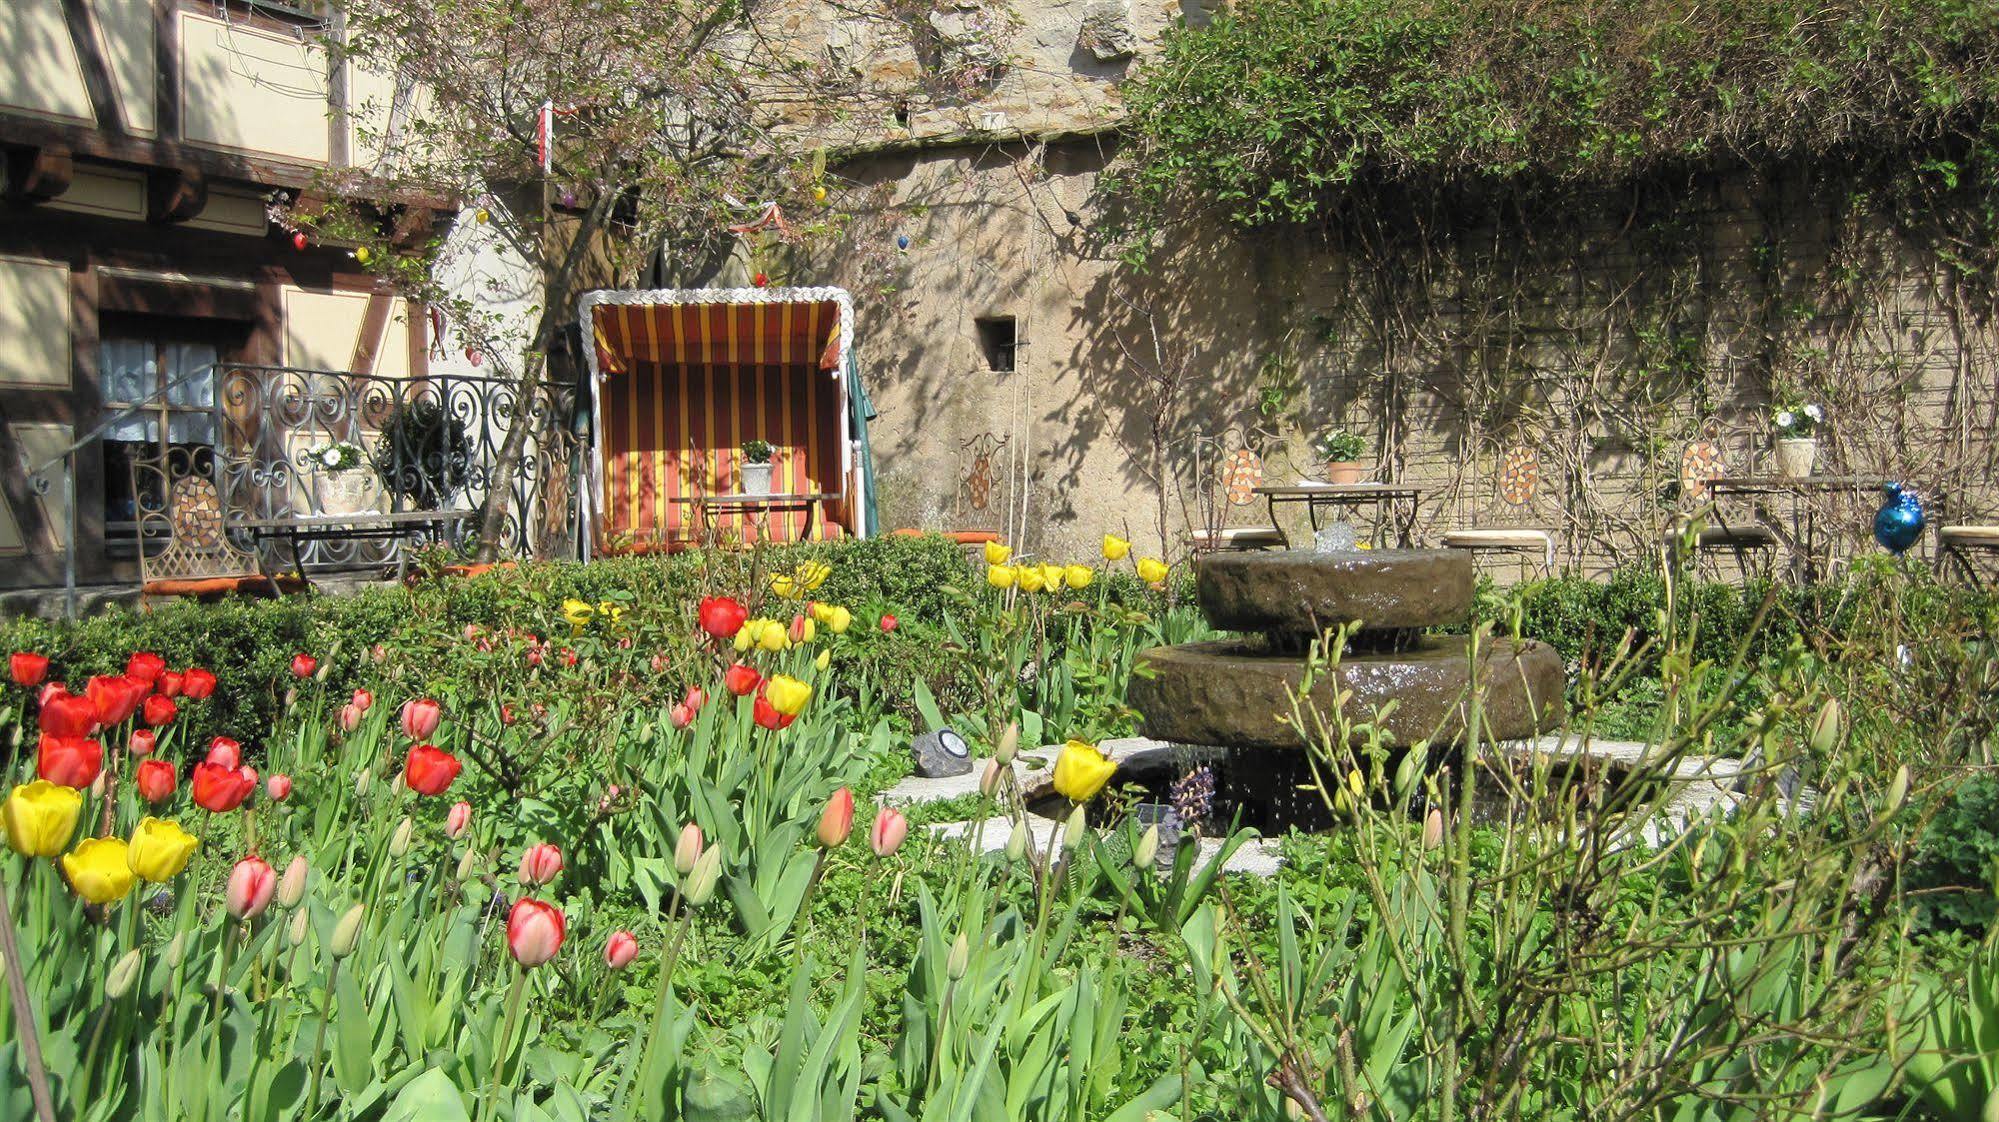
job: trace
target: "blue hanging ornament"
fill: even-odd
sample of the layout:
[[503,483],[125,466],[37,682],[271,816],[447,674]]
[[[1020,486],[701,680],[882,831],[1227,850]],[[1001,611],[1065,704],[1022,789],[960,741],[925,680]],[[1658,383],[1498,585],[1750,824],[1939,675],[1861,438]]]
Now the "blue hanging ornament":
[[899,250],[905,251],[911,246],[910,237],[906,234],[899,234],[896,239],[896,244]]
[[1926,515],[1920,498],[1915,491],[1898,482],[1891,482],[1884,485],[1885,500],[1873,519],[1873,534],[1879,545],[1900,556],[1921,538],[1926,522]]

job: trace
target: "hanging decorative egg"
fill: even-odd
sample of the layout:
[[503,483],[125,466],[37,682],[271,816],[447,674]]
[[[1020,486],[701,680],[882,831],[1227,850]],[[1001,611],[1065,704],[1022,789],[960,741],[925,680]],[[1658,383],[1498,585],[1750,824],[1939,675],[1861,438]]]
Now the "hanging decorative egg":
[[483,354],[477,348],[467,347],[464,352],[466,358],[471,365],[476,368],[481,366],[483,362]]
[[294,233],[292,240],[294,246],[297,251],[303,252],[308,248],[309,242],[307,234],[302,231]]
[[1920,498],[1915,491],[1898,482],[1890,482],[1884,486],[1884,502],[1874,517],[1873,534],[1878,544],[1899,556],[1920,540],[1926,523],[1926,515]]
[[821,203],[825,202],[828,196],[827,188],[823,185],[815,185],[812,190],[812,196],[815,201]]
[[766,287],[770,283],[770,279],[766,273],[759,271],[753,275],[753,284],[759,288]]
[[907,234],[898,234],[896,241],[898,249],[906,251],[910,247],[911,241]]
[[353,256],[358,263],[365,265],[372,259],[372,252],[367,246],[361,246],[355,250]]
[[491,218],[491,213],[489,209],[482,206],[475,211],[475,218],[478,223],[482,225],[489,223]]

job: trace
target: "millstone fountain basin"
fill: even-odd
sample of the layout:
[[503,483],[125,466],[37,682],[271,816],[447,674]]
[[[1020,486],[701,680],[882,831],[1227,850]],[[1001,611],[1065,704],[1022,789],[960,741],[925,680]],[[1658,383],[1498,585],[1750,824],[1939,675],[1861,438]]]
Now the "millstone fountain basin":
[[1316,677],[1307,699],[1330,723],[1338,695],[1345,692],[1347,721],[1376,724],[1388,745],[1403,748],[1422,740],[1441,750],[1462,744],[1473,697],[1480,699],[1483,738],[1518,739],[1559,726],[1563,717],[1563,663],[1552,646],[1533,640],[1487,639],[1472,660],[1466,637],[1426,635],[1425,630],[1463,620],[1471,606],[1475,578],[1469,554],[1446,549],[1340,552],[1293,551],[1210,555],[1196,565],[1197,602],[1211,625],[1246,637],[1148,650],[1129,688],[1129,702],[1141,715],[1140,734],[1156,740],[1227,750],[1221,773],[1224,796],[1245,809],[1245,823],[1264,827],[1325,825],[1323,801],[1314,791],[1301,799],[1296,789],[1310,778],[1305,737],[1290,723],[1311,643],[1335,627],[1355,626],[1339,664]]

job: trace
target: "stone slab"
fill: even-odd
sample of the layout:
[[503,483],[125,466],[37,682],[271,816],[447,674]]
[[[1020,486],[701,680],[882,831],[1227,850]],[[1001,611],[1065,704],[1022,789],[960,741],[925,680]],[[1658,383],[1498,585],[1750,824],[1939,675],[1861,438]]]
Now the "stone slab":
[[[948,839],[976,839],[979,852],[993,854],[1004,850],[1014,828],[1012,819],[1001,816],[983,820],[937,824],[929,828],[937,837]],[[1265,877],[1274,876],[1282,866],[1281,849],[1276,840],[1253,838],[1240,847],[1223,867],[1225,871]],[[1028,819],[1030,853],[1037,856],[1048,848],[1059,844],[1062,821],[1030,815]],[[1202,868],[1219,854],[1222,843],[1220,839],[1200,839],[1195,868]]]
[[1471,607],[1475,577],[1470,553],[1456,550],[1389,550],[1334,553],[1294,550],[1215,554],[1201,559],[1196,570],[1196,598],[1210,624],[1224,630],[1313,636],[1335,627],[1360,622],[1365,630],[1434,628],[1462,621]]
[[[1302,749],[1306,742],[1287,722],[1306,673],[1304,659],[1255,651],[1239,641],[1220,641],[1146,650],[1140,658],[1149,672],[1131,677],[1127,702],[1141,714],[1140,731],[1144,736],[1179,743],[1262,749]],[[1310,708],[1330,718],[1343,694],[1350,722],[1370,722],[1391,701],[1395,705],[1377,723],[1390,746],[1408,746],[1424,739],[1438,746],[1459,743],[1464,734],[1473,672],[1464,637],[1436,637],[1404,653],[1352,655],[1315,676],[1304,717],[1311,721]],[[1479,679],[1483,689],[1484,735],[1494,739],[1517,739],[1560,726],[1564,712],[1564,671],[1555,648],[1536,641],[1489,640],[1481,649]]]

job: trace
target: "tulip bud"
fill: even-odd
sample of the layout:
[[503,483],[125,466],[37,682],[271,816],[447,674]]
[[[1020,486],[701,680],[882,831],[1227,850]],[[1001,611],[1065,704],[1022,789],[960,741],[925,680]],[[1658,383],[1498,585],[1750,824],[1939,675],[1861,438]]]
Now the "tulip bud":
[[1810,746],[1814,753],[1825,756],[1837,743],[1842,727],[1842,712],[1837,698],[1828,698],[1817,715],[1810,734]]
[[1900,809],[1907,796],[1911,776],[1906,765],[1900,765],[1894,775],[1881,805],[1878,818],[1884,820],[1890,817]]
[[239,919],[250,920],[258,916],[268,907],[276,888],[276,875],[270,865],[259,857],[251,856],[240,859],[231,870],[225,886],[225,906],[229,914]]
[[822,813],[817,829],[817,839],[822,846],[829,849],[841,846],[850,834],[854,815],[854,804],[851,790],[843,785],[829,799]]
[[908,819],[897,808],[885,807],[878,812],[871,827],[869,841],[871,850],[879,857],[888,857],[898,849],[906,837],[909,827]]
[[269,776],[265,783],[267,797],[275,801],[282,801],[287,799],[293,788],[293,783],[289,776],[281,774]]
[[1003,773],[1003,767],[996,758],[988,761],[979,781],[979,789],[981,794],[989,798],[996,797]]
[[468,827],[472,811],[470,802],[461,801],[454,804],[447,813],[445,830],[448,837],[455,840],[463,835]]
[[117,1000],[130,990],[139,972],[142,962],[141,949],[133,948],[118,959],[107,973],[105,984],[105,996],[111,1000]]
[[309,866],[306,858],[302,855],[297,855],[289,863],[277,889],[277,900],[280,906],[288,909],[296,907],[302,899],[306,890],[309,873]]
[[1445,824],[1441,809],[1433,807],[1426,814],[1422,831],[1421,840],[1424,849],[1433,849],[1439,846],[1443,840]]
[[372,778],[372,771],[365,767],[357,773],[355,783],[355,792],[357,797],[364,797],[368,791]]
[[1410,798],[1425,766],[1427,755],[1427,740],[1414,745],[1405,753],[1396,770],[1393,782],[1393,792],[1397,803],[1405,802]]
[[1017,722],[1010,722],[1002,734],[996,747],[993,758],[1003,767],[1011,765],[1017,753],[1019,738],[1019,727]]
[[1085,806],[1077,803],[1073,808],[1065,823],[1060,844],[1065,851],[1072,852],[1081,846],[1083,837],[1088,831],[1088,827]]
[[552,844],[543,843],[528,847],[523,854],[518,869],[518,880],[526,885],[545,885],[554,879],[562,870],[564,866],[560,849]]
[[178,968],[186,953],[187,932],[183,931],[177,934],[169,942],[162,955],[163,962],[170,968]]
[[352,733],[359,726],[363,715],[362,710],[350,703],[342,707],[338,715],[338,723],[343,732]]
[[722,854],[720,846],[711,846],[704,851],[696,861],[684,885],[683,894],[689,906],[697,908],[705,904],[712,896],[719,881]]
[[1006,843],[1005,854],[1009,861],[1020,861],[1027,852],[1029,841],[1028,828],[1024,822],[1017,822]]
[[1153,822],[1143,833],[1133,849],[1133,863],[1139,870],[1148,870],[1155,864],[1161,842],[1159,826]]
[[303,943],[309,930],[310,912],[304,908],[293,911],[288,927],[287,935],[291,946],[296,947]]
[[509,913],[507,925],[507,940],[510,952],[521,966],[531,968],[544,964],[556,956],[566,935],[566,918],[559,909],[542,901],[524,898],[515,902]]
[[468,849],[461,857],[456,870],[456,878],[461,882],[472,881],[478,870],[478,853],[474,850]]
[[606,966],[614,971],[622,970],[636,958],[639,949],[636,938],[630,931],[620,930],[613,933],[607,940],[603,953]]
[[351,955],[357,947],[365,914],[365,904],[355,903],[336,923],[328,943],[328,953],[337,960]]
[[947,977],[954,981],[962,978],[968,970],[970,951],[969,941],[967,936],[962,930],[953,942],[948,955],[946,965]]
[[683,877],[688,876],[703,853],[703,834],[698,824],[690,821],[684,825],[674,851],[674,863],[676,871]]
[[389,852],[391,856],[399,858],[405,855],[410,847],[412,841],[414,825],[411,817],[405,816],[399,824],[390,841]]

